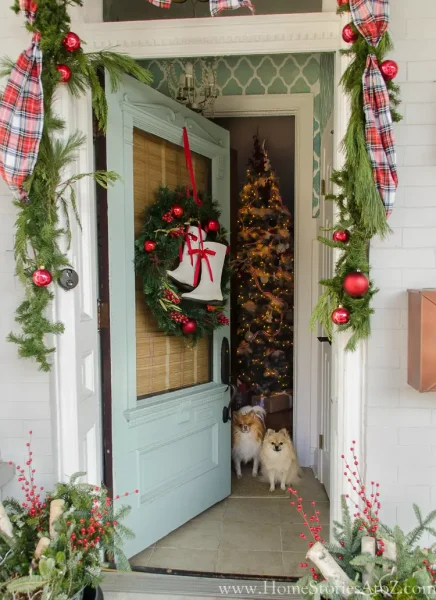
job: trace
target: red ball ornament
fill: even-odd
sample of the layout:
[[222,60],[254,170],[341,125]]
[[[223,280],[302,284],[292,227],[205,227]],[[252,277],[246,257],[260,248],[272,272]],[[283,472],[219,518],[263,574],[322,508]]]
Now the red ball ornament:
[[385,60],[380,66],[380,70],[383,76],[383,77],[386,81],[390,81],[392,80],[397,76],[399,68],[397,63],[395,61],[391,60]]
[[152,252],[155,250],[156,246],[156,242],[153,240],[146,240],[144,243],[144,250],[147,252]]
[[197,322],[193,319],[191,319],[182,325],[182,330],[185,335],[191,335],[195,333],[197,329]]
[[338,7],[341,7],[345,5],[349,4],[349,0],[337,0],[337,3]]
[[220,225],[219,221],[215,219],[212,219],[208,221],[207,226],[207,231],[215,232],[219,231],[220,227]]
[[62,43],[64,47],[67,51],[71,53],[75,52],[79,50],[81,46],[80,38],[77,34],[73,32],[68,32],[62,41]]
[[32,276],[33,281],[36,286],[41,287],[47,287],[52,281],[52,274],[42,266],[34,272]]
[[345,42],[351,44],[355,42],[358,38],[358,34],[355,30],[351,25],[352,24],[347,24],[343,29],[342,33],[342,37]]
[[348,242],[350,236],[349,231],[345,230],[338,230],[333,233],[333,241],[338,242],[344,243]]
[[184,212],[184,210],[182,206],[176,204],[174,205],[173,205],[171,210],[175,217],[180,218],[183,216]]
[[67,65],[63,64],[60,64],[56,66],[56,68],[60,75],[60,82],[62,83],[66,83],[70,80],[71,76],[71,70]]
[[30,12],[32,13],[36,13],[38,9],[38,3],[33,1],[31,1],[29,7]]
[[369,281],[365,274],[361,272],[354,272],[348,274],[344,279],[343,283],[343,287],[346,293],[353,297],[360,297],[364,296],[367,292],[369,288]]
[[350,318],[350,314],[348,310],[345,308],[341,306],[338,307],[338,308],[334,310],[331,316],[333,322],[337,325],[343,325],[348,323]]

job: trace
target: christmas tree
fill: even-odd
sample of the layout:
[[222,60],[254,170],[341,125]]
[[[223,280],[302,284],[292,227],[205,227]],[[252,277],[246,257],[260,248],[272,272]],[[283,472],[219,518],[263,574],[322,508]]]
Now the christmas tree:
[[266,148],[255,135],[253,155],[248,164],[247,181],[240,194],[240,205],[238,215],[238,248],[236,261],[238,294],[237,336],[238,374],[240,380],[256,395],[268,396],[278,393],[292,391],[293,304],[293,243],[291,214],[281,199],[278,179],[271,166]]

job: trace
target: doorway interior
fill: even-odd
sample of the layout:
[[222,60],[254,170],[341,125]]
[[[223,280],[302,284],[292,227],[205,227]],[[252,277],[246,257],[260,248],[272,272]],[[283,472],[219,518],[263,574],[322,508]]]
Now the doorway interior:
[[[307,543],[299,539],[302,529],[298,513],[294,513],[289,504],[289,495],[280,491],[271,499],[267,484],[241,485],[249,479],[245,477],[233,485],[232,495],[205,511],[195,510],[199,515],[138,553],[132,559],[133,566],[139,570],[157,569],[252,575],[295,577],[300,575],[300,565]],[[214,381],[214,361],[217,357],[209,340],[203,340],[202,346],[188,353],[183,344],[163,339],[147,311],[140,294],[136,291],[135,345],[136,349],[136,401],[150,403],[150,398],[155,398],[155,407],[165,395],[183,389],[207,386]],[[135,234],[141,225],[144,206],[152,201],[154,191],[159,184],[173,185],[180,184],[185,176],[182,151],[169,140],[155,135],[142,126],[138,127],[139,120],[132,119],[132,137],[129,143],[133,147],[132,180],[134,203],[132,209],[133,227]],[[287,151],[268,143],[272,159],[276,151],[278,156],[277,164],[285,157],[284,165],[276,168],[280,179],[279,167],[285,174],[285,196],[294,219],[298,218],[298,210],[293,200],[297,189],[304,183],[294,166],[301,164],[302,156],[296,156],[295,141],[299,115],[293,117],[288,108],[281,117],[264,116],[262,109],[258,108],[256,117],[238,117],[239,112],[233,107],[233,115],[218,117],[215,121],[222,128],[230,131],[230,147],[238,146],[238,164],[246,141],[240,131],[251,119],[256,120],[256,129],[267,128],[267,121],[271,119],[270,127],[290,132]],[[322,486],[315,478],[311,470],[307,468],[303,486],[306,498],[321,503],[324,524],[329,522],[328,499]],[[194,168],[199,187],[213,189],[213,158],[200,152],[194,152]],[[241,183],[241,175],[237,175],[230,211],[230,223],[234,219],[236,192]],[[312,182],[312,167],[306,171]],[[264,135],[268,139],[277,135],[273,133]],[[296,421],[298,426],[298,420],[291,419],[290,429]],[[310,446],[310,439],[304,442]],[[170,467],[177,470],[177,464]]]

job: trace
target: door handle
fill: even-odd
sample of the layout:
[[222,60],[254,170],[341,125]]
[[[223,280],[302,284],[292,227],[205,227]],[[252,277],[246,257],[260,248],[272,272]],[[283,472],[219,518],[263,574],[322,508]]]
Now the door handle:
[[229,383],[228,388],[227,386],[226,392],[230,387],[231,391],[231,396],[230,401],[228,406],[224,406],[223,409],[223,416],[222,414],[223,423],[226,423],[230,421],[232,416],[232,406],[234,399],[236,395],[236,388],[233,384]]
[[329,338],[327,337],[317,337],[318,341],[322,343],[324,342],[328,342],[330,346],[331,344],[331,342]]
[[225,384],[229,384],[230,378],[230,348],[228,338],[224,337],[222,341],[221,350],[221,382]]

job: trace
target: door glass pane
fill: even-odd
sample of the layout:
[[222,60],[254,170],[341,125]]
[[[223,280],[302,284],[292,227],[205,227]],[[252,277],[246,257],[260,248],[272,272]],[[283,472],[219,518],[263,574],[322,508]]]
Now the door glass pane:
[[[141,286],[141,281],[137,278],[136,285],[136,348],[137,394],[138,400],[150,395],[209,382],[211,378],[211,366],[209,342],[208,338],[201,339],[196,348],[192,349],[180,338],[166,336],[158,329],[157,324],[145,301]],[[144,221],[144,209],[154,202],[156,189],[161,185],[167,185],[172,188],[189,182],[183,148],[135,128],[133,141],[134,145],[134,203],[135,237],[139,235]],[[209,191],[209,185],[211,169],[211,161],[206,157],[193,153],[193,163],[197,186],[200,191]]]

